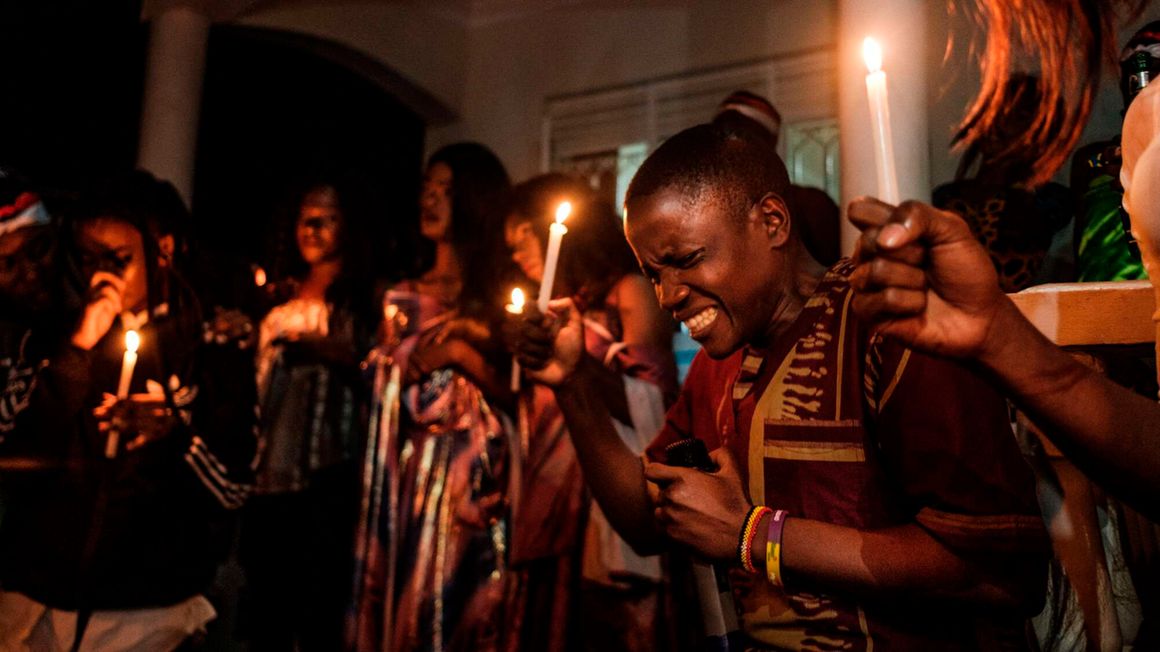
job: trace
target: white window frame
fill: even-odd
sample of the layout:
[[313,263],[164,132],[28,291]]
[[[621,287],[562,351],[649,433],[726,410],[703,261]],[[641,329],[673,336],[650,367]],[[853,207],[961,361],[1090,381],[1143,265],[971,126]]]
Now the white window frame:
[[[710,119],[718,103],[732,91],[745,89],[768,98],[778,107],[784,125],[837,119],[837,71],[835,49],[823,48],[708,70],[694,71],[617,87],[549,97],[545,102],[541,142],[541,170],[545,172],[561,168],[572,158],[595,152],[614,151],[627,143],[646,142],[651,151],[665,138],[683,129]],[[784,157],[785,139],[778,146]]]

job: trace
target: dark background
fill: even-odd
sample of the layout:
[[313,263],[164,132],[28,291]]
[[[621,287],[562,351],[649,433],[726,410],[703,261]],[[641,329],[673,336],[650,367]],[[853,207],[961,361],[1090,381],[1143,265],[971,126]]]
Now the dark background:
[[[352,71],[294,45],[263,38],[244,28],[215,25],[210,34],[200,120],[191,229],[200,282],[223,303],[232,303],[231,290],[254,262],[265,266],[275,278],[285,268],[296,201],[305,184],[319,180],[341,180],[359,189],[354,216],[371,245],[375,276],[397,278],[410,263],[408,254],[416,237],[414,225],[425,127],[420,118],[384,90]],[[0,97],[0,164],[12,166],[49,190],[73,188],[102,176],[133,168],[136,160],[148,31],[140,19],[140,0],[37,0],[0,3],[0,59],[4,79]]]

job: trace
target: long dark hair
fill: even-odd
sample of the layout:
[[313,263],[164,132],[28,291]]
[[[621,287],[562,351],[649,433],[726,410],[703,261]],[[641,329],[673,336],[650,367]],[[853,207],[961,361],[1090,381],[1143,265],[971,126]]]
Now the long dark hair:
[[338,237],[339,255],[342,261],[340,273],[326,290],[325,300],[337,308],[353,312],[360,325],[371,329],[376,325],[379,309],[374,300],[375,286],[370,267],[370,242],[366,234],[368,226],[364,191],[359,185],[342,177],[321,177],[301,186],[293,206],[293,219],[286,230],[290,244],[287,248],[288,256],[288,276],[301,282],[310,270],[298,248],[296,238],[297,224],[302,204],[311,193],[332,189],[336,198],[341,219]]
[[958,140],[965,148],[987,136],[1002,119],[1016,92],[1009,84],[1015,62],[1024,59],[1037,62],[1037,69],[1030,71],[1041,78],[1037,107],[1030,125],[1009,144],[996,158],[1021,157],[1032,162],[1026,183],[1034,187],[1046,183],[1067,160],[1078,141],[1090,115],[1104,69],[1116,60],[1116,27],[1119,20],[1138,16],[1147,0],[1028,0],[1021,2],[1006,0],[960,0],[950,2],[952,9],[961,9],[985,28],[983,40],[976,38],[971,49],[981,54],[982,87],[959,126]]
[[627,274],[640,273],[635,257],[625,238],[622,222],[610,205],[601,201],[585,182],[562,174],[552,173],[532,178],[516,187],[509,221],[516,223],[528,222],[541,244],[541,252],[546,250],[550,225],[554,222],[556,209],[560,202],[566,200],[572,203],[572,212],[566,223],[568,231],[561,249],[555,295],[566,293],[575,297],[587,308],[601,307],[610,289]]
[[[503,226],[510,198],[511,184],[504,166],[489,149],[479,143],[465,142],[446,146],[433,153],[428,162],[428,168],[438,163],[446,164],[452,172],[450,196],[451,206],[450,239],[460,266],[463,281],[459,304],[462,312],[481,317],[495,317],[503,304],[502,284],[511,274],[511,261],[504,255]],[[435,262],[428,252],[428,258],[420,268],[425,272]]]

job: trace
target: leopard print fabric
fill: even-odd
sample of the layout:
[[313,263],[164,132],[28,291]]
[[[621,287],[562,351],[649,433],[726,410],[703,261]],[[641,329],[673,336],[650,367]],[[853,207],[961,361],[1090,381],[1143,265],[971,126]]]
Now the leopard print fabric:
[[965,220],[976,238],[986,249],[999,276],[1000,285],[1004,292],[1012,293],[1025,289],[1036,282],[1056,231],[1071,218],[1069,213],[1064,218],[1067,190],[1055,183],[1034,193],[1025,190],[1012,188],[987,188],[968,180],[942,186],[934,192],[934,204],[938,207],[958,214]]

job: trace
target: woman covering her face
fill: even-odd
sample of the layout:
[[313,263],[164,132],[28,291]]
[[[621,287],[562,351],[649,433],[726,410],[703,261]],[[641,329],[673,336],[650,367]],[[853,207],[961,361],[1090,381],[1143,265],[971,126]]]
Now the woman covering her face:
[[[172,187],[146,174],[109,180],[73,210],[71,234],[86,294],[71,329],[33,328],[27,335],[25,352],[39,351],[15,420],[5,423],[0,459],[24,458],[26,468],[40,468],[36,478],[8,473],[0,570],[0,649],[108,646],[119,649],[174,650],[216,616],[206,596],[227,546],[230,512],[240,507],[250,490],[255,446],[250,391],[223,370],[243,352],[203,340],[197,303],[158,244],[168,234],[148,201],[151,193],[177,193]],[[128,331],[136,332],[141,343],[123,396],[121,391]]]

